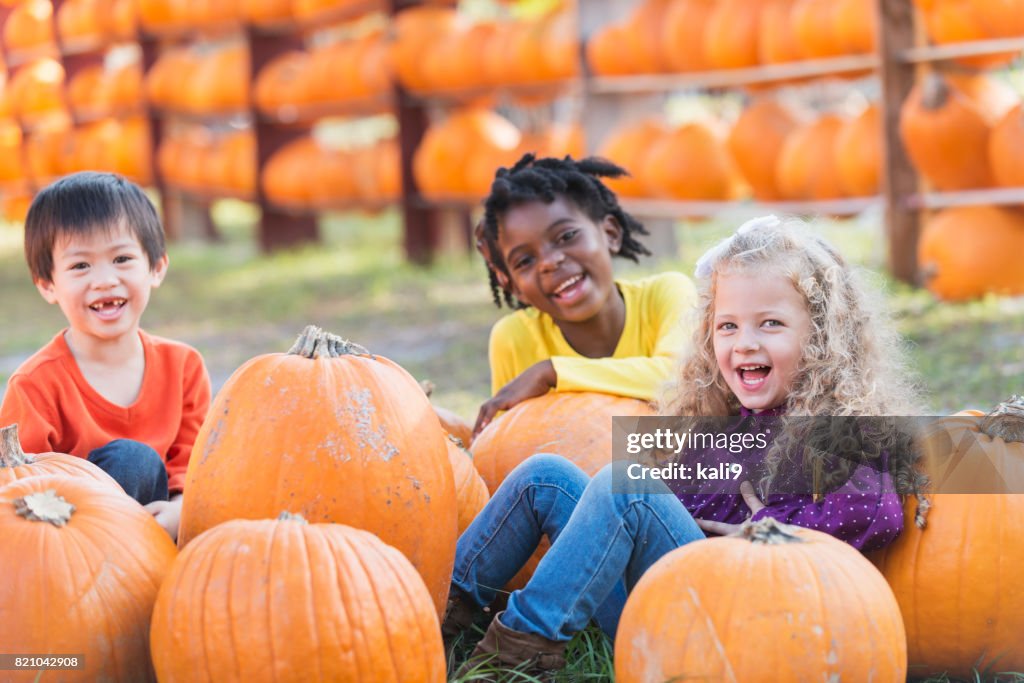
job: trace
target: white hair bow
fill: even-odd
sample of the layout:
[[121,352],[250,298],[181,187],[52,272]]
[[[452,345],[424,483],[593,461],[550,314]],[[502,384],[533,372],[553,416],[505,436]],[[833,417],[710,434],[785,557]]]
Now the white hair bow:
[[707,278],[711,276],[713,271],[713,264],[720,259],[727,250],[733,238],[737,235],[742,235],[755,230],[767,229],[776,227],[783,222],[774,215],[767,215],[751,219],[742,224],[733,235],[722,240],[717,244],[706,251],[697,262],[694,275],[698,278]]

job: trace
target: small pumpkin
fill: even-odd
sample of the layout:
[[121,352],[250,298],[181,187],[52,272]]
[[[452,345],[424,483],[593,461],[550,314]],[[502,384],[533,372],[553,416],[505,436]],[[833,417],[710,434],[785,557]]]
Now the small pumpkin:
[[458,531],[460,536],[488,502],[490,498],[490,494],[485,483],[474,466],[472,453],[466,449],[462,440],[449,433],[448,438],[448,453],[454,476],[455,488],[458,505]]
[[776,183],[784,199],[797,200],[824,200],[845,197],[840,179],[834,151],[836,140],[845,121],[837,114],[825,114],[809,124],[796,129],[788,135],[776,162]]
[[[0,553],[0,615],[0,643],[11,652],[59,656],[85,654],[84,669],[73,671],[75,681],[154,681],[149,649],[149,623],[157,592],[177,553],[173,541],[147,511],[121,491],[80,476],[45,475],[29,477],[0,486],[0,535],[8,552]],[[38,671],[6,671],[4,680],[20,683],[40,680]]]
[[987,150],[990,132],[995,122],[1011,108],[1017,99],[1008,88],[982,75],[955,79],[931,71],[922,83],[915,85],[901,108],[899,130],[905,148],[913,164],[937,189],[948,191],[992,186],[992,178],[987,156],[978,150]]
[[668,7],[665,11],[661,33],[661,51],[670,70],[678,72],[694,72],[708,69],[708,63],[704,53],[703,44],[704,27],[714,7],[714,0],[679,0]]
[[0,428],[0,486],[31,476],[64,475],[89,479],[101,484],[113,486],[116,490],[121,491],[120,485],[104,471],[86,459],[67,454],[53,452],[40,454],[25,454],[19,442],[17,423]]
[[198,434],[187,473],[179,536],[182,547],[202,532],[227,520],[271,517],[287,507],[314,522],[336,522],[366,529],[403,552],[422,574],[440,614],[446,604],[457,537],[457,504],[445,437],[426,396],[413,378],[401,366],[309,325],[289,352],[266,354],[248,361],[230,377],[218,394]]
[[989,137],[988,153],[992,174],[996,183],[1001,186],[1012,187],[1024,187],[1024,105],[1018,104],[999,121],[992,130]]
[[873,102],[857,116],[844,122],[836,138],[834,152],[840,184],[846,194],[853,197],[873,196],[879,193],[880,189],[884,151],[883,146],[883,134],[880,107]]
[[706,21],[703,44],[704,56],[709,66],[715,69],[739,68],[756,66],[759,62],[759,47],[758,42],[759,24],[762,10],[765,5],[765,0],[718,0]]
[[368,532],[338,524],[308,524],[299,516],[285,513],[276,520],[238,520],[226,522],[198,536],[181,554],[168,575],[153,611],[151,640],[154,664],[161,683],[196,682],[225,683],[276,680],[312,680],[360,683],[364,681],[443,682],[446,677],[445,656],[431,596],[419,575],[403,554]]
[[725,144],[724,138],[716,126],[699,122],[691,122],[674,129],[655,143],[642,159],[641,175],[648,195],[683,200],[725,201],[737,195],[741,180]]
[[776,163],[788,137],[799,125],[799,120],[793,112],[773,97],[762,97],[754,100],[744,109],[730,131],[727,140],[728,149],[740,171],[753,190],[754,197],[763,201],[777,200],[781,198],[776,175]]
[[670,680],[766,680],[789,682],[814,680],[903,681],[908,673],[904,625],[894,595],[876,569],[856,549],[824,533],[780,524],[769,517],[745,528],[742,535],[694,541],[665,555],[641,577],[628,599],[619,623],[615,647],[615,675],[620,683],[659,683]]
[[915,525],[916,503],[910,499],[905,506],[905,529],[893,544],[871,556],[893,589],[906,625],[910,672],[917,676],[945,673],[953,679],[973,679],[975,670],[1024,671],[1024,651],[1020,646],[1024,625],[1024,592],[1018,589],[1024,582],[1024,544],[1019,543],[1024,527],[1024,475],[1024,399],[1015,396],[984,415],[973,410],[936,420],[922,436],[922,466],[939,492],[932,495],[926,519]]

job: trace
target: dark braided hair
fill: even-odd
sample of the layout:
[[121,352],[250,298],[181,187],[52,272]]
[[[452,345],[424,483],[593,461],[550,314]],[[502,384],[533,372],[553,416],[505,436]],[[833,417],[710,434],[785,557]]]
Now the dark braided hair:
[[560,196],[572,202],[596,224],[610,215],[617,221],[622,231],[622,243],[616,255],[636,262],[639,255],[650,255],[650,251],[636,239],[636,234],[649,234],[642,224],[622,209],[615,194],[601,181],[600,177],[617,178],[628,174],[624,169],[604,159],[593,157],[575,160],[568,156],[562,158],[538,158],[533,154],[526,154],[511,168],[499,167],[485,203],[484,219],[477,228],[477,245],[487,262],[490,285],[495,305],[500,308],[503,300],[509,308],[526,308],[525,304],[515,300],[499,279],[511,280],[497,243],[500,218],[510,209],[526,202],[541,201],[549,204]]

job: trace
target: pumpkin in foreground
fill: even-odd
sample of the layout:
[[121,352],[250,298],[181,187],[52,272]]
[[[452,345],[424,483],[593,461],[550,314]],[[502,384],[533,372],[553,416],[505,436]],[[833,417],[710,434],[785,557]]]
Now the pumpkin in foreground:
[[4,671],[2,680],[17,683],[41,680],[145,682],[154,680],[149,653],[149,624],[158,590],[177,553],[173,541],[146,510],[118,489],[79,477],[54,475],[28,477],[0,487],[0,533],[5,549],[0,556],[0,647],[4,652],[54,656],[85,655],[85,668],[46,674],[40,680],[38,671]]
[[[478,435],[471,448],[475,466],[492,494],[515,467],[535,453],[554,453],[569,459],[591,477],[604,466],[613,461],[612,418],[619,416],[647,416],[656,414],[650,404],[644,401],[607,394],[584,392],[550,392],[545,395],[524,401],[497,417]],[[506,587],[510,591],[525,586],[550,543],[544,537],[538,550]]]
[[19,439],[17,423],[0,428],[0,486],[27,477],[43,475],[65,475],[86,478],[103,484],[112,486],[118,491],[123,491],[118,483],[100,468],[87,460],[73,455],[60,453],[27,454],[22,450]]
[[907,632],[909,670],[914,677],[945,673],[953,678],[973,679],[973,670],[1024,671],[1024,542],[1024,399],[1018,398],[1001,404],[987,416],[972,410],[936,420],[922,440],[923,464],[935,492],[922,527],[914,524],[916,504],[909,500],[904,509],[905,531],[887,548],[871,556],[888,581],[902,610]]
[[367,532],[338,524],[308,524],[300,517],[285,513],[276,520],[239,520],[222,524],[198,536],[181,552],[160,592],[153,615],[151,643],[158,679],[163,683],[238,683],[328,681],[335,683],[390,681],[409,683],[444,682],[446,667],[438,620],[430,594],[416,570],[401,553]]
[[822,532],[784,525],[768,518],[746,527],[743,537],[720,537],[690,543],[667,554],[644,574],[628,598],[618,628],[615,645],[615,672],[618,683],[661,683],[665,681],[904,681],[907,669],[904,628],[897,603],[883,577],[856,549]]
[[272,519],[283,509],[294,511],[313,523],[336,522],[368,530],[403,552],[423,576],[440,615],[447,599],[457,536],[457,503],[445,435],[428,400],[415,380],[399,365],[310,326],[288,353],[267,354],[250,360],[232,375],[218,394],[197,437],[187,473],[179,539],[182,547],[205,530],[232,519]]

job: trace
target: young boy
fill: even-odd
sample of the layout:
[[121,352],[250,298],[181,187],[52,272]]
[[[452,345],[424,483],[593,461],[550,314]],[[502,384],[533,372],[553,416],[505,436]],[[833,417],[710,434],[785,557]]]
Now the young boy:
[[138,325],[153,288],[160,286],[168,267],[163,230],[153,205],[138,187],[113,173],[82,172],[60,179],[36,195],[25,222],[25,253],[34,283],[45,300],[59,306],[69,325],[12,374],[0,411],[0,425],[18,423],[23,448],[27,453],[58,452],[84,457],[106,471],[176,539],[185,473],[193,444],[210,403],[210,381],[200,354],[190,346],[146,334]]

